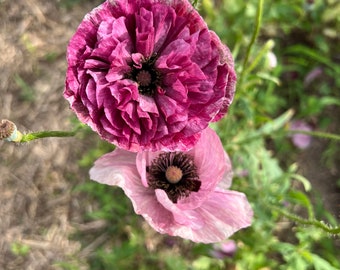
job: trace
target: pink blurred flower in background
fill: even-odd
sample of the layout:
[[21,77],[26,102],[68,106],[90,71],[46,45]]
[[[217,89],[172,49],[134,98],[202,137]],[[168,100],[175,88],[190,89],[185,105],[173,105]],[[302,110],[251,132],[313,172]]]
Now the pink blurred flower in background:
[[237,245],[235,241],[233,240],[228,240],[226,241],[221,243],[217,243],[213,245],[213,249],[209,252],[211,256],[222,260],[229,257],[233,257],[235,254],[237,250]]
[[250,226],[253,213],[245,195],[239,192],[223,189],[231,187],[232,169],[230,160],[223,148],[220,139],[214,131],[207,128],[195,146],[191,150],[183,152],[146,152],[135,153],[121,149],[117,149],[111,153],[105,155],[95,162],[94,166],[90,171],[90,178],[100,183],[119,186],[131,200],[136,213],[142,215],[151,226],[158,232],[189,239],[195,242],[209,243],[222,241],[241,228]]
[[[295,133],[297,134],[292,135],[292,141],[295,146],[301,149],[306,149],[310,144],[312,139],[311,136],[305,134],[299,133]],[[295,120],[290,123],[290,130],[291,130],[312,131],[312,127],[310,125],[303,121],[299,120]]]
[[203,19],[188,1],[124,0],[104,1],[104,3],[85,16],[75,34],[70,41],[67,52],[68,65],[64,95],[73,110],[81,121],[87,124],[103,138],[123,149],[137,152],[141,150],[188,150],[198,141],[201,131],[212,121],[217,121],[226,113],[234,95],[236,78],[232,56],[229,50],[220,40],[215,33],[209,30]]
[[316,80],[321,77],[321,78],[324,77],[324,72],[322,68],[321,67],[317,67],[315,68],[314,68],[305,76],[304,81],[304,87],[308,87]]

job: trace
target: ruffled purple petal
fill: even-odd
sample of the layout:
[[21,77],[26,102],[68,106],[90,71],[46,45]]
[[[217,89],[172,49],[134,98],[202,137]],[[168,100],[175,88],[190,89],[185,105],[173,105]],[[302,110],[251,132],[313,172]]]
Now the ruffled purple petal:
[[[235,90],[236,78],[232,56],[228,48],[223,45],[215,33],[211,32],[202,18],[188,1],[167,1],[145,0],[140,1],[112,0],[106,2],[87,14],[70,41],[67,52],[68,66],[65,85],[64,96],[69,102],[71,108],[82,122],[86,123],[104,139],[124,149],[137,152],[143,150],[159,151],[158,150],[185,151],[193,147],[199,138],[201,133],[211,121],[216,121],[225,115],[232,101]],[[157,80],[153,78],[157,86],[152,95],[148,96],[141,93],[139,83],[132,73],[134,69],[143,69],[143,62],[154,60],[153,68],[157,70]]]

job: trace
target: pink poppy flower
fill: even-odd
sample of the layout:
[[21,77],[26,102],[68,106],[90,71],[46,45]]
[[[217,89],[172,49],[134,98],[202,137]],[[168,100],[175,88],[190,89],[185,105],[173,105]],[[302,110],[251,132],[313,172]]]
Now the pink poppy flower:
[[180,1],[142,0],[137,1],[123,0],[111,0],[104,3],[86,15],[69,44],[67,52],[68,65],[64,95],[73,110],[81,121],[87,124],[103,138],[121,148],[131,151],[150,150],[154,151],[163,150],[188,150],[196,143],[202,130],[206,128],[211,121],[217,121],[226,113],[234,95],[236,79],[233,60],[230,51],[220,40],[214,32],[210,31],[202,18],[187,0]]
[[224,189],[230,187],[231,183],[232,171],[230,159],[224,150],[217,134],[212,130],[208,128],[203,131],[200,139],[191,150],[183,152],[143,152],[135,153],[121,149],[117,149],[111,153],[105,155],[95,162],[94,166],[90,171],[90,178],[100,183],[121,187],[131,200],[136,213],[142,215],[149,224],[158,232],[189,239],[195,242],[209,243],[222,241],[237,231],[251,224],[252,216],[252,211],[244,193]]
[[[312,139],[310,135],[308,135],[300,133],[295,133],[297,134],[292,135],[292,141],[295,146],[300,149],[305,149],[309,147],[311,143]],[[291,130],[312,131],[312,127],[307,123],[301,120],[295,120],[290,123],[290,130]]]

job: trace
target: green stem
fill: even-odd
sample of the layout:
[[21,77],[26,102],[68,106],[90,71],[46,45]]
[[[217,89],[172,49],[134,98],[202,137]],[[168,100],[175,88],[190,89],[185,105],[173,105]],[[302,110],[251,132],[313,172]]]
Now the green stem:
[[195,0],[191,1],[192,6],[196,9],[198,5],[199,0],[198,2],[198,0]]
[[270,208],[278,212],[291,220],[296,222],[300,224],[307,225],[311,225],[320,228],[325,231],[331,234],[340,234],[340,226],[334,227],[332,227],[328,225],[321,221],[312,219],[305,219],[281,209],[279,207],[271,206],[267,206]]
[[52,137],[71,137],[76,135],[77,131],[77,130],[73,131],[48,131],[34,132],[26,134],[23,134],[23,136],[20,142],[27,142],[38,139]]
[[260,30],[262,20],[263,6],[264,0],[260,0],[258,1],[256,19],[255,24],[255,28],[249,44],[247,48],[242,68],[241,74],[239,78],[239,85],[242,85],[242,83],[245,71],[246,71],[246,66],[247,66],[251,50],[256,40]]
[[264,56],[266,54],[272,49],[274,45],[274,41],[272,40],[268,40],[262,48],[257,52],[257,56],[255,58],[249,66],[250,67],[245,67],[245,73],[249,73],[255,69],[259,64],[261,60]]
[[321,138],[328,139],[340,140],[340,135],[329,133],[314,131],[296,130],[290,130],[287,132],[295,134],[303,134]]
[[263,4],[264,0],[259,0],[257,3],[257,10],[256,15],[255,28],[249,44],[247,48],[246,55],[245,55],[242,67],[241,76],[240,74],[239,84],[242,85],[242,83],[245,71],[246,71],[246,66],[247,66],[251,50],[251,49],[253,46],[260,31],[261,25],[263,8]]
[[[295,130],[288,130],[286,131],[287,133],[285,134],[302,134],[309,135],[314,137],[318,137],[324,139],[329,139],[336,140],[340,141],[340,135],[335,134],[331,133],[321,132],[315,131]],[[270,133],[259,132],[255,134],[248,137],[244,138],[243,139],[230,142],[231,144],[235,144],[240,145],[246,143],[248,143],[254,140],[264,137],[269,137],[274,138],[278,136],[282,136],[283,135],[281,131],[279,130],[274,130]]]

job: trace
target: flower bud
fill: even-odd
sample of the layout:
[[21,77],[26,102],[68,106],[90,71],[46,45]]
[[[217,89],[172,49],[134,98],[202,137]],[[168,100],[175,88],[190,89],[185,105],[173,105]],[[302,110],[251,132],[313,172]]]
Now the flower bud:
[[16,142],[20,142],[22,138],[22,133],[18,131],[16,125],[12,122],[8,120],[4,119],[2,119],[0,125],[0,140],[3,140]]

